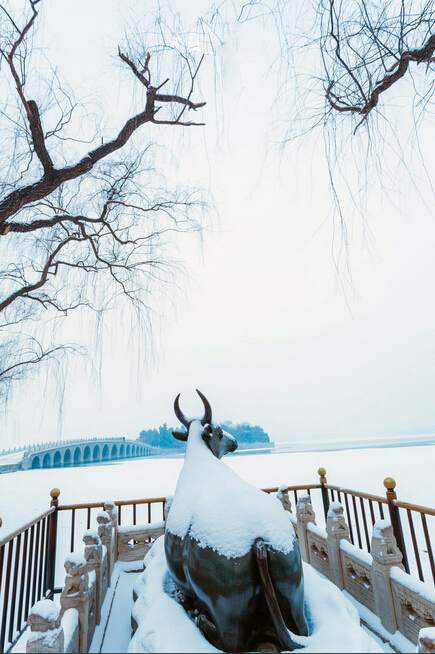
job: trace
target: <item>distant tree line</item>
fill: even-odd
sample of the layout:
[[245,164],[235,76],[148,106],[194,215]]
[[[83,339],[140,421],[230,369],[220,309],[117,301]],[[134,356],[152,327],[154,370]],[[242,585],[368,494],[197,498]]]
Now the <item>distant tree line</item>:
[[[228,431],[237,440],[239,444],[246,443],[270,442],[269,436],[259,425],[253,426],[246,422],[237,424],[230,421],[221,423],[224,430]],[[185,443],[178,441],[172,436],[172,432],[176,428],[170,427],[165,423],[159,427],[141,431],[138,440],[155,447],[168,448],[177,448],[182,449],[185,447]]]

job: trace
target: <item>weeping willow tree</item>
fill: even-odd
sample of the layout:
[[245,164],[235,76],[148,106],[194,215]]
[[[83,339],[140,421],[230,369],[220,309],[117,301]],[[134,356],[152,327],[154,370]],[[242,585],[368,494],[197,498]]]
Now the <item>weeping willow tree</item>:
[[434,126],[435,72],[435,2],[430,0],[311,0],[307,2],[259,1],[253,0],[238,7],[237,20],[248,25],[253,21],[262,21],[270,30],[274,29],[278,45],[272,69],[278,80],[276,97],[270,99],[275,111],[274,140],[279,140],[282,150],[294,153],[300,151],[316,160],[323,159],[331,193],[331,214],[334,225],[334,258],[348,267],[348,228],[351,216],[357,214],[369,231],[371,215],[367,200],[375,193],[397,205],[402,202],[396,198],[406,189],[434,201],[434,193],[430,141]]
[[[0,397],[5,398],[12,383],[45,362],[55,362],[58,369],[69,353],[84,353],[80,346],[57,342],[54,337],[59,321],[79,311],[100,317],[105,311],[125,306],[139,324],[147,324],[156,308],[153,299],[158,291],[174,284],[180,268],[170,253],[170,246],[181,234],[199,231],[205,202],[202,194],[197,191],[170,185],[154,166],[153,132],[158,143],[163,130],[184,130],[205,124],[197,115],[206,103],[194,100],[195,84],[204,57],[172,47],[170,27],[156,29],[148,49],[143,46],[147,39],[137,26],[135,35],[127,33],[125,43],[114,50],[121,76],[136,104],[136,110],[123,117],[107,138],[99,127],[104,111],[96,118],[86,101],[80,101],[54,64],[50,64],[50,49],[44,46],[35,48],[35,32],[44,22],[44,0],[11,1],[0,3],[0,83],[2,88],[0,104],[1,161],[0,196]],[[177,63],[174,79],[163,73],[169,54]]]

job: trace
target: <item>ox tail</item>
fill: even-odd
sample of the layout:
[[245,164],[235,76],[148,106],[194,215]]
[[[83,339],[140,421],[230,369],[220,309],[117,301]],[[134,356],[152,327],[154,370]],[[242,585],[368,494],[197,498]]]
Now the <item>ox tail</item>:
[[257,562],[261,584],[270,613],[278,638],[283,649],[287,651],[292,651],[303,647],[292,640],[283,618],[269,572],[268,559],[266,545],[262,538],[257,538],[254,544],[254,551]]

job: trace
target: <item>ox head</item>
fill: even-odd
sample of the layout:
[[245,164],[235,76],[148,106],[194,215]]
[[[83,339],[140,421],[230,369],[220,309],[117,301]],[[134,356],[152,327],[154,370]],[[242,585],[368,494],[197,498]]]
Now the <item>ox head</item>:
[[[237,449],[237,441],[229,434],[223,430],[221,426],[212,424],[212,412],[210,404],[204,395],[197,389],[196,390],[204,405],[204,414],[200,421],[203,428],[201,436],[207,446],[216,458],[220,459],[224,455]],[[179,399],[180,395],[179,393],[174,402],[174,410],[177,417],[183,425],[187,428],[187,432],[172,431],[173,435],[176,439],[183,441],[188,441],[189,428],[194,419],[187,418],[182,412],[179,406]]]

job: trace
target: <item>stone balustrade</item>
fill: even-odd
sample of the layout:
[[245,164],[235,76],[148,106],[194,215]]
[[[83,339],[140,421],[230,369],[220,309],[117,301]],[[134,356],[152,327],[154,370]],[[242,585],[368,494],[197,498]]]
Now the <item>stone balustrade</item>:
[[84,553],[73,552],[65,558],[65,584],[60,597],[60,608],[51,600],[44,600],[36,603],[30,611],[28,622],[31,632],[26,644],[26,652],[31,653],[83,653],[88,652],[96,626],[100,623],[102,606],[109,586],[115,560],[116,544],[116,529],[113,524],[117,522],[117,510],[113,502],[106,502],[104,508],[108,510],[100,512],[97,517],[98,529],[87,529],[83,535]]
[[[374,524],[370,554],[352,545],[342,506],[339,502],[331,502],[327,516],[326,531],[316,526],[316,517],[308,495],[299,496],[294,515],[286,488],[282,486],[276,494],[293,525],[303,559],[381,620],[384,632],[378,634],[383,638],[398,631],[418,647],[418,652],[435,654],[435,590],[405,573],[401,563],[402,557],[393,535],[391,524],[385,519]],[[89,529],[83,534],[84,554],[72,552],[65,560],[66,577],[60,600],[61,610],[50,600],[43,600],[33,606],[28,621],[31,631],[26,647],[28,653],[87,652],[96,626],[100,622],[102,605],[110,582],[115,560],[128,561],[141,560],[150,549],[154,540],[164,533],[165,522],[131,526],[117,526],[117,510],[113,502],[106,502],[103,510],[97,516],[98,529]],[[172,498],[167,498],[165,508],[165,521],[170,507]],[[376,632],[376,627],[370,623],[369,628]]]
[[291,506],[283,487],[279,488],[277,495],[294,526],[302,558],[336,585],[379,618],[385,631],[380,636],[384,638],[386,632],[392,634],[398,631],[418,647],[418,652],[435,652],[435,590],[406,573],[401,562],[402,555],[396,544],[391,524],[386,520],[380,520],[373,526],[370,553],[365,552],[350,543],[350,531],[345,521],[343,507],[339,502],[332,502],[328,509],[326,531],[317,527],[309,495],[300,496],[297,503],[295,517],[291,512]]
[[[31,630],[26,646],[28,653],[81,653],[88,652],[96,626],[100,623],[102,606],[108,589],[116,560],[127,561],[142,560],[156,538],[164,533],[165,522],[123,527],[118,526],[118,511],[114,503],[109,501],[104,504],[104,510],[96,514],[97,529],[87,529],[83,535],[84,553],[73,552],[66,557],[65,564],[66,575],[65,584],[60,597],[61,611],[52,600],[45,600],[34,605],[30,613],[28,622]],[[165,520],[170,507],[172,497],[167,497],[165,507]]]

